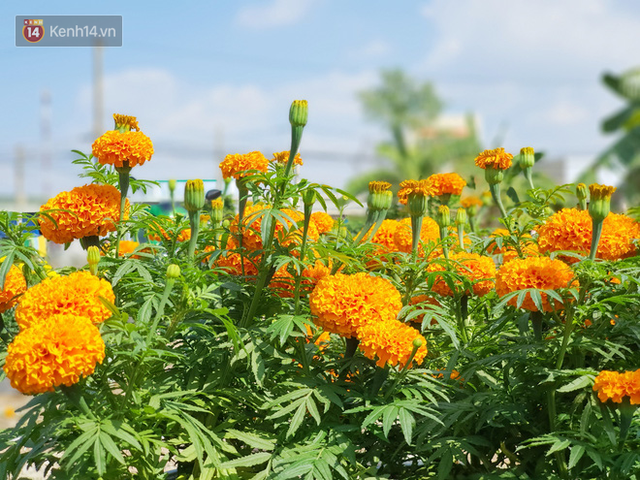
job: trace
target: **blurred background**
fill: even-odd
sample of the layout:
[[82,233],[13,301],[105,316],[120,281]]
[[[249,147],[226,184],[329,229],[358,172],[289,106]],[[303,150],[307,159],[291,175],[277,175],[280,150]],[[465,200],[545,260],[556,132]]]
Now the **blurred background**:
[[[90,152],[93,139],[113,126],[112,113],[136,115],[144,132],[153,140],[156,152],[151,162],[136,170],[137,176],[150,179],[219,178],[218,164],[226,154],[260,150],[266,155],[289,148],[288,108],[292,99],[308,99],[311,108],[301,150],[305,164],[300,173],[312,181],[356,189],[372,178],[395,180],[455,169],[468,175],[475,155],[482,149],[503,146],[513,154],[526,145],[546,154],[539,168],[558,182],[575,181],[582,173],[616,185],[633,172],[637,148],[638,98],[633,89],[637,76],[628,72],[640,63],[636,46],[640,44],[640,3],[617,0],[514,1],[488,0],[441,0],[405,1],[269,0],[236,2],[228,1],[173,3],[114,2],[100,4],[83,1],[5,1],[0,5],[2,74],[0,81],[0,209],[33,210],[49,197],[83,183],[77,176],[80,167],[71,165],[72,149]],[[110,14],[123,15],[123,46],[119,48],[71,48],[15,47],[14,26],[15,15]],[[619,114],[614,121],[604,133],[603,121]],[[608,86],[602,80],[607,71],[615,81]],[[611,149],[626,138],[622,150]],[[596,163],[602,167],[598,173],[590,167]]]

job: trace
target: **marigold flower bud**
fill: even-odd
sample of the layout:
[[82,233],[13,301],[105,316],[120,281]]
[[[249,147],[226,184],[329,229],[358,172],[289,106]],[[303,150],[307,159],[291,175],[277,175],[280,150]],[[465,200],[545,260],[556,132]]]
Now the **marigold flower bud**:
[[439,205],[438,210],[436,218],[437,222],[440,227],[447,227],[451,225],[450,212],[448,206],[444,205]]
[[115,130],[126,131],[132,131],[130,130],[138,131],[140,130],[138,124],[136,116],[131,116],[119,114],[113,114],[113,118],[115,123]]
[[167,267],[166,278],[171,279],[175,279],[179,277],[180,275],[180,269],[179,265],[171,264]]
[[616,187],[596,184],[591,184],[589,187],[590,194],[589,213],[594,221],[602,221],[606,218],[610,211],[610,205],[611,195],[616,191]]
[[456,213],[456,217],[455,221],[456,225],[464,225],[468,223],[468,217],[466,209],[462,208],[458,208],[457,212]]
[[310,189],[303,192],[302,197],[303,203],[308,206],[310,206],[314,204],[316,198],[316,194],[315,190]]
[[175,191],[176,185],[176,180],[174,179],[170,179],[168,182],[168,186],[170,193],[173,193]]
[[223,217],[223,212],[224,204],[222,198],[216,199],[211,201],[212,214],[211,218],[214,223],[218,224],[222,221]]
[[504,175],[503,170],[490,167],[485,168],[485,179],[489,185],[494,185],[499,184],[503,181]]
[[290,112],[289,117],[291,125],[295,127],[302,127],[306,126],[308,117],[308,102],[305,100],[294,100],[290,108]]
[[417,349],[419,349],[423,344],[422,339],[418,338],[415,338],[412,343],[412,346]]
[[87,259],[90,269],[91,274],[97,275],[98,269],[98,264],[100,260],[100,252],[98,246],[89,246],[87,249]]
[[576,195],[579,200],[586,200],[587,198],[587,188],[585,184],[583,183],[579,183],[576,187]]
[[371,191],[370,187],[370,192],[367,203],[368,207],[371,211],[378,211],[387,210],[390,208],[393,201],[393,195],[390,190],[380,191]]
[[520,150],[519,164],[522,169],[530,168],[534,166],[535,162],[534,149],[531,147],[525,147]]
[[204,185],[201,179],[187,181],[185,186],[184,201],[184,207],[190,212],[195,212],[203,208],[205,200],[204,189]]

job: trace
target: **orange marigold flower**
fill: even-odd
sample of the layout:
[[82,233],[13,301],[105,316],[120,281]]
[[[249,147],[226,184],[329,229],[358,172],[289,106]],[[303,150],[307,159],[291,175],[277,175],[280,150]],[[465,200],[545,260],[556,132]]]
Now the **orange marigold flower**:
[[406,180],[400,183],[400,189],[398,193],[398,199],[401,204],[406,205],[408,201],[410,195],[429,196],[429,188],[428,179],[416,181],[417,180]]
[[[321,278],[329,275],[331,270],[330,266],[326,266],[320,260],[316,260],[314,264],[306,267],[302,272],[302,276],[300,290],[302,296],[305,296],[313,290]],[[294,297],[295,278],[288,270],[286,265],[276,271],[269,286],[276,291],[282,297],[290,298]]]
[[479,198],[475,196],[467,196],[469,197],[462,198],[460,202],[461,206],[466,209],[468,209],[473,206],[480,207],[484,205],[483,201]]
[[433,197],[449,194],[456,195],[461,195],[463,188],[468,184],[458,173],[445,173],[443,174],[434,174],[427,178],[427,187],[429,195]]
[[374,236],[370,240],[370,242],[380,245],[382,247],[378,253],[384,253],[396,251],[395,234],[400,224],[397,220],[384,219]]
[[[494,279],[496,275],[496,267],[493,258],[463,251],[456,253],[449,253],[449,262],[447,262],[442,255],[439,259],[443,262],[431,263],[427,266],[427,272],[438,272],[455,269],[457,273],[467,278],[473,282],[473,293],[480,296],[488,294],[494,289]],[[432,290],[437,293],[444,296],[453,296],[454,292],[449,287],[443,278],[438,276],[433,285]],[[462,281],[459,280],[454,283],[459,287],[462,286]],[[451,262],[449,269],[444,265]]]
[[388,182],[384,181],[372,181],[368,183],[369,192],[372,193],[382,193],[390,189],[392,185]]
[[[53,242],[61,244],[89,236],[105,236],[108,232],[116,231],[115,222],[120,221],[120,193],[115,187],[108,185],[89,184],[81,187],[77,187],[67,192],[62,192],[40,207],[40,211],[48,214],[48,216],[40,215],[39,220],[41,231],[44,237]],[[127,199],[125,210],[125,219],[128,219],[129,203]],[[49,217],[54,218],[54,222]]]
[[613,371],[601,371],[595,379],[593,387],[593,391],[598,392],[599,399],[603,402],[610,400],[615,403],[621,403],[627,397],[631,405],[636,405],[640,404],[640,369],[635,371],[628,371],[621,373]]
[[[217,257],[213,263],[211,268],[219,268],[234,276],[242,276],[244,271],[244,276],[253,278],[257,276],[258,272],[256,265],[260,263],[260,258],[255,256],[251,256],[250,252],[246,251],[244,256],[233,250],[238,248],[235,240],[229,239],[226,247],[228,250]],[[206,246],[205,251],[212,252],[216,250],[214,246]],[[208,256],[205,261],[209,260]]]
[[505,152],[503,147],[490,150],[485,150],[478,155],[475,160],[475,165],[483,169],[489,167],[501,170],[508,169],[512,164],[513,154]]
[[[406,218],[399,221],[399,224],[394,233],[394,241],[396,249],[401,252],[410,253],[412,248],[412,241],[411,218]],[[420,239],[422,243],[437,243],[440,238],[440,232],[439,227],[434,219],[424,216],[421,230]],[[420,244],[418,248],[419,256],[424,256],[423,246]]]
[[336,333],[349,338],[357,335],[358,330],[370,322],[395,319],[402,307],[401,297],[399,292],[388,280],[361,272],[353,275],[346,275],[339,273],[321,278],[309,298],[311,313],[317,317],[314,321],[320,327],[332,333]]
[[[572,270],[563,262],[557,259],[551,259],[547,257],[529,257],[524,259],[515,259],[501,266],[496,275],[496,291],[500,297],[516,291],[532,288],[543,290],[553,290],[570,286],[574,277]],[[531,311],[539,311],[532,299],[530,293],[527,293],[521,307]],[[540,292],[544,311],[548,312],[554,309],[547,296],[544,292]],[[517,306],[517,296],[510,299],[508,305]],[[555,308],[559,309],[564,307],[556,301]]]
[[[119,256],[123,257],[132,254],[139,245],[139,242],[126,240],[122,240],[119,244]],[[132,258],[139,258],[139,255],[132,255]]]
[[92,146],[92,155],[103,165],[112,165],[115,167],[123,167],[125,161],[128,161],[129,168],[140,165],[151,159],[154,152],[153,145],[150,139],[143,132],[137,131],[127,131],[122,133],[117,130],[113,130],[107,132],[97,139],[95,141]]
[[379,367],[384,367],[387,363],[392,366],[398,365],[402,369],[408,361],[413,350],[413,340],[419,340],[421,344],[417,351],[413,360],[418,364],[422,363],[427,354],[426,340],[416,329],[397,320],[391,319],[375,322],[369,322],[359,330],[358,337],[360,341],[359,348],[368,359],[375,360]]
[[327,213],[322,211],[311,213],[310,222],[314,223],[319,234],[327,233],[332,230],[335,222],[333,218]]
[[96,363],[101,363],[105,355],[105,345],[96,326],[91,323],[87,318],[70,313],[61,313],[52,316],[32,328],[22,330],[7,348],[7,355],[3,369],[10,380],[12,387],[25,394],[36,394],[54,390],[54,387],[62,385],[70,386],[78,382],[81,376],[88,376],[94,372]]
[[14,306],[18,300],[18,297],[24,293],[27,289],[27,285],[22,270],[15,265],[12,265],[6,275],[3,288],[0,291],[0,314],[8,310]]
[[[285,165],[288,161],[290,155],[290,151],[283,151],[281,152],[273,153],[274,158],[270,161],[273,161],[279,164]],[[300,153],[296,153],[295,157],[292,164],[302,166],[303,162],[301,158]]]
[[60,314],[69,314],[89,319],[92,323],[99,323],[111,317],[111,311],[100,301],[99,296],[111,302],[115,302],[115,297],[110,283],[93,275],[87,271],[78,271],[66,276],[59,276],[52,278],[48,278],[28,289],[21,298],[15,313],[16,320],[21,330],[26,329],[37,324],[49,322],[49,316]]
[[[587,210],[570,209],[565,208],[549,217],[544,224],[537,228],[539,250],[544,253],[562,250],[574,251],[585,256],[589,255],[592,233],[592,220]],[[602,233],[596,256],[601,259],[610,260],[616,260],[636,255],[636,247],[633,240],[640,238],[640,223],[625,215],[610,213],[603,221]],[[573,263],[578,260],[574,258],[562,258],[568,262]]]
[[255,151],[245,154],[228,154],[219,166],[225,179],[232,177],[238,180],[251,174],[249,170],[256,170],[262,172],[267,172],[269,162],[265,156],[259,151]]

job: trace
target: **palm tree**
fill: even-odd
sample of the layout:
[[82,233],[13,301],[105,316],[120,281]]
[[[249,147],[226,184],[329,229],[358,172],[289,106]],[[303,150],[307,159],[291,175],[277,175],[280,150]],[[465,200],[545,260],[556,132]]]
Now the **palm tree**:
[[[468,135],[459,136],[451,132],[440,131],[434,127],[444,105],[438,97],[432,84],[428,82],[420,84],[399,70],[388,70],[381,73],[381,85],[374,89],[361,92],[360,96],[365,112],[371,119],[384,125],[391,134],[391,140],[378,145],[377,152],[388,163],[383,167],[366,173],[350,181],[348,188],[351,192],[358,193],[365,191],[369,182],[373,180],[383,180],[396,185],[405,179],[420,179],[437,172],[442,164],[451,164],[456,167],[463,159],[468,163],[480,150],[474,122],[471,116],[466,117]],[[407,138],[414,139],[410,143]]]
[[609,73],[603,75],[603,82],[612,91],[628,103],[623,108],[603,121],[602,128],[603,132],[619,134],[619,138],[596,159],[594,163],[581,178],[584,183],[596,182],[597,172],[600,168],[612,168],[618,165],[625,167],[626,171],[625,179],[619,189],[626,199],[633,203],[637,203],[640,198],[640,68],[636,68],[617,76]]

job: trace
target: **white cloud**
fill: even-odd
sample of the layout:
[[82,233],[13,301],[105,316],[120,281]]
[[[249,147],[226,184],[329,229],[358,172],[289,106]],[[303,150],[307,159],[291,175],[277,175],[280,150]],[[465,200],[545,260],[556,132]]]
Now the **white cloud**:
[[[202,177],[209,178],[218,173],[217,166],[224,154],[260,150],[267,155],[289,148],[290,130],[288,119],[289,107],[293,99],[307,99],[309,103],[309,121],[302,144],[303,159],[306,152],[321,159],[321,167],[315,162],[306,162],[305,171],[313,181],[316,174],[335,178],[334,184],[343,185],[345,174],[332,169],[343,159],[350,161],[356,153],[361,152],[363,136],[370,134],[371,128],[364,124],[361,108],[356,93],[375,84],[379,76],[373,71],[354,73],[332,72],[269,87],[257,83],[237,84],[195,85],[162,69],[135,69],[107,76],[104,81],[105,111],[136,115],[143,131],[154,141],[156,152],[153,159],[139,170],[141,177],[166,178]],[[86,131],[91,130],[88,118],[92,99],[90,87],[86,86],[78,95],[76,111],[81,118],[71,119],[70,124],[87,124]],[[336,152],[335,158],[326,152]],[[224,145],[214,143],[222,139]]]
[[273,28],[292,24],[302,19],[312,7],[314,0],[273,0],[266,4],[261,4],[247,5],[241,8],[236,18],[237,23],[242,26],[257,28]]
[[428,49],[417,71],[434,82],[449,106],[455,109],[473,111],[482,117],[485,128],[484,139],[488,146],[501,131],[506,131],[504,146],[515,151],[525,144],[546,150],[556,155],[582,153],[597,154],[610,140],[599,132],[601,119],[616,109],[619,103],[600,82],[602,71],[621,72],[633,66],[636,60],[629,52],[629,46],[640,44],[640,18],[625,9],[629,6],[614,0],[541,0],[534,2],[522,0],[462,0],[455,2],[434,0],[420,8],[432,34]]
[[350,56],[354,58],[367,59],[371,59],[383,57],[389,54],[392,50],[391,45],[384,40],[380,39],[375,39],[364,45],[359,48],[354,49],[351,53]]

